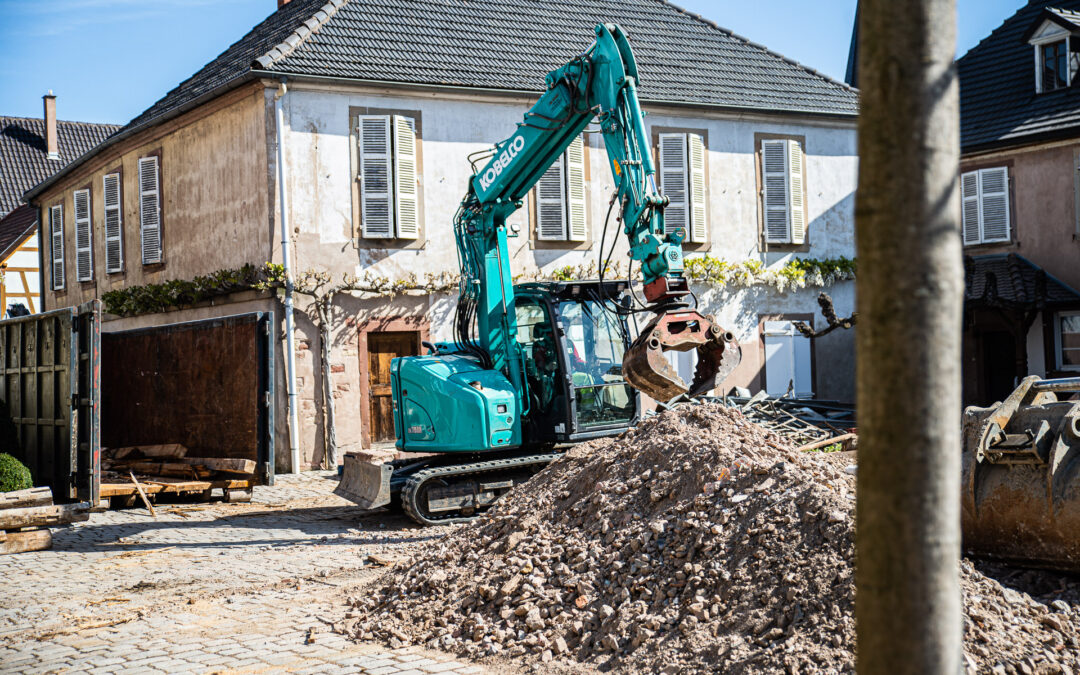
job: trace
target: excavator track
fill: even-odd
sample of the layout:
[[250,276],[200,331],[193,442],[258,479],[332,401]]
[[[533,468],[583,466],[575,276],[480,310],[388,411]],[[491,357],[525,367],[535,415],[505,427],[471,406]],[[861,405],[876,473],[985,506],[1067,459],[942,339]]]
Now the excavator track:
[[[471,521],[494,504],[502,494],[529,477],[563,454],[530,455],[457,465],[437,466],[423,469],[410,476],[401,491],[401,502],[404,512],[413,520],[422,525],[438,525]],[[437,496],[438,510],[430,508],[432,495]],[[452,509],[454,502],[460,505]]]

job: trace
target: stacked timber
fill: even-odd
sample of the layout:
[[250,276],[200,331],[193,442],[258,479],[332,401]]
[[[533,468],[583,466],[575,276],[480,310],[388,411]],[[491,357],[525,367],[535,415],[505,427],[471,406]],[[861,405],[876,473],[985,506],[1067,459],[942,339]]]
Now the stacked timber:
[[90,505],[85,502],[54,506],[50,487],[40,487],[4,493],[0,493],[0,554],[5,554],[41,550],[51,548],[52,542],[49,527],[88,520]]
[[102,449],[102,497],[108,497],[113,506],[133,506],[139,494],[148,507],[159,492],[201,494],[209,501],[211,489],[222,488],[227,501],[246,501],[250,499],[250,488],[254,481],[257,463],[249,459],[209,457],[187,457],[188,449],[184,445],[175,443]]

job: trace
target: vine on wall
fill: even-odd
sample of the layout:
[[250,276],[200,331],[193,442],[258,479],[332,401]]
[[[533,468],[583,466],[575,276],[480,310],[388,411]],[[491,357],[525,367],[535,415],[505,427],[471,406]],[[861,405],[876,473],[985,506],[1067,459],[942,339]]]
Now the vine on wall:
[[[134,316],[177,309],[242,290],[267,290],[285,287],[285,273],[282,265],[267,263],[261,268],[249,264],[237,269],[226,269],[192,279],[127,287],[106,292],[102,297],[107,312],[121,316]],[[706,255],[690,257],[685,260],[685,273],[690,280],[723,288],[729,285],[742,287],[769,286],[781,291],[812,286],[824,287],[837,282],[856,278],[856,261],[843,257],[822,260],[809,258],[794,259],[779,268],[768,268],[759,260],[732,262]],[[390,297],[410,293],[452,293],[457,290],[460,275],[453,272],[427,273],[422,276],[411,273],[395,278],[369,273],[343,276],[340,284],[333,284],[329,272],[308,270],[294,278],[294,290],[305,295],[321,295],[320,291],[334,287],[334,293],[354,292],[373,297]],[[595,261],[586,264],[565,266],[546,273],[540,271],[515,276],[514,281],[571,281],[597,278],[598,270]],[[605,276],[613,280],[625,276],[622,265],[617,263],[605,268]]]

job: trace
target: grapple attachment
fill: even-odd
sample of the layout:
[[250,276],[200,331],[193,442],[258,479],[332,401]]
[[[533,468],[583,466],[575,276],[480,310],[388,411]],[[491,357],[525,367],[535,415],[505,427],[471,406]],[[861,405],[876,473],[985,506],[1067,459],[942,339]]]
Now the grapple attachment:
[[[716,388],[738,365],[741,359],[740,347],[734,335],[715,324],[712,316],[704,316],[692,309],[676,309],[658,314],[641,333],[624,355],[622,373],[631,386],[657,401],[666,402],[681,394],[696,396]],[[686,352],[692,349],[696,350],[698,361],[693,381],[688,384],[681,379],[664,355],[666,351]]]
[[1080,378],[1049,380],[1029,377],[1003,402],[989,408],[970,407],[964,412],[963,491],[962,514],[964,549],[975,554],[1035,566],[1080,572],[1080,401],[1058,401],[1055,392],[1080,391]]

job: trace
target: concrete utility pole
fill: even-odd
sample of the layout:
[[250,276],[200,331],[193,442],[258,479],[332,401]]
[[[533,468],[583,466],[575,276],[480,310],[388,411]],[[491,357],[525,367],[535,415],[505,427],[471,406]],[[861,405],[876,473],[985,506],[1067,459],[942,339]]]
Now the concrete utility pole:
[[857,396],[859,427],[856,596],[858,671],[862,674],[948,674],[960,673],[962,625],[958,562],[960,552],[961,334],[963,280],[957,172],[959,161],[958,87],[955,66],[955,0],[862,0],[860,10],[860,54],[858,70],[862,94],[859,128],[860,175],[856,203],[858,268],[857,283]]

